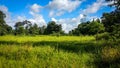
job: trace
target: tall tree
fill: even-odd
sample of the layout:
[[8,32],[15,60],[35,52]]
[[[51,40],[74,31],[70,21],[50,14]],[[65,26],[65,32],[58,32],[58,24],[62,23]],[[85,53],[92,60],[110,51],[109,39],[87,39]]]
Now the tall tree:
[[30,21],[24,20],[26,21],[20,22],[16,22],[15,27],[14,25],[15,29],[15,35],[19,34],[18,35],[20,34],[21,36],[22,34],[27,35],[29,34],[29,30],[32,25]]
[[37,24],[35,24],[29,28],[29,34],[34,35],[38,35],[39,33],[39,28]]
[[39,34],[42,35],[45,33],[46,26],[41,26],[43,27],[39,27]]
[[0,35],[10,34],[12,31],[12,27],[11,27],[8,25],[6,23],[4,19],[6,16],[1,10],[0,13]]
[[[102,17],[102,23],[104,24],[106,31],[110,33],[111,35],[117,37],[115,38],[119,38],[120,36],[120,19],[119,21],[120,17],[120,0],[105,0],[108,1],[113,1],[113,5],[112,3],[111,6],[115,6],[117,8],[115,10],[109,13],[104,13]],[[116,36],[116,34],[117,34],[117,35]]]
[[47,26],[45,33],[47,34],[51,34],[56,33],[62,31],[62,26],[57,24],[55,23],[57,22],[51,21],[50,21]]
[[94,35],[98,33],[104,32],[104,28],[105,29],[102,23],[100,23],[96,20],[97,21],[88,22],[90,21],[82,23],[78,25],[78,27],[71,31],[70,30],[70,34],[77,35],[82,35],[80,34],[85,35]]
[[103,24],[99,22],[98,21],[97,19],[96,21],[94,21],[88,24],[90,25],[87,26],[89,29],[88,33],[89,31],[89,35],[94,35],[95,34],[104,32],[105,29]]

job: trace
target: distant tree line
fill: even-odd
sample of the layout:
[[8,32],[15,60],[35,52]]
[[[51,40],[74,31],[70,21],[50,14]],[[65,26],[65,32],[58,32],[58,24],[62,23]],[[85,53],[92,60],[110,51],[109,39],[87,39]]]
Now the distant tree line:
[[[40,27],[36,24],[32,24],[31,22],[26,20],[22,22],[16,22],[14,26],[15,28],[16,29],[12,29],[12,27],[6,24],[5,20],[4,22],[5,15],[1,10],[0,13],[0,17],[1,15],[0,20],[0,35],[12,34],[17,35],[51,35],[49,34],[58,35],[63,35],[67,34],[62,30],[62,28],[61,24],[56,24],[56,22],[52,21],[51,21],[46,25],[48,26],[44,26]],[[94,35],[98,33],[104,32],[104,27],[102,23],[101,24],[99,19],[96,20],[91,22],[87,22],[79,24],[78,27],[73,30],[69,32],[69,35]]]
[[16,35],[43,35],[58,34],[64,34],[64,31],[62,30],[62,26],[58,24],[55,23],[57,22],[51,21],[49,22],[47,26],[44,26],[40,27],[36,24],[32,24],[31,22],[26,20],[21,22],[16,22],[14,26],[15,27],[13,30],[11,26],[7,25],[4,19],[6,16],[1,10],[0,12],[0,36],[5,35],[11,34]]
[[15,25],[14,35],[48,35],[56,33],[61,33],[62,31],[62,26],[58,24],[57,25],[54,21],[50,21],[47,26],[44,26],[40,27],[36,24],[33,24],[29,21],[26,20],[22,22],[17,22]]
[[115,6],[116,9],[113,11],[109,13],[103,13],[103,17],[102,15],[101,20],[99,19],[91,21],[83,22],[78,25],[77,28],[74,29],[68,32],[70,33],[66,34],[62,29],[62,28],[61,24],[56,24],[56,22],[52,21],[50,21],[47,25],[47,26],[38,27],[40,26],[36,24],[33,24],[29,21],[26,20],[21,22],[16,22],[15,26],[13,27],[15,27],[14,30],[11,26],[7,25],[5,21],[4,22],[4,18],[7,16],[1,11],[0,12],[0,33],[1,37],[3,35],[11,34],[16,35],[77,35],[75,36],[84,35],[94,35],[106,32],[110,34],[111,36],[115,36],[116,38],[120,38],[120,0],[105,0],[108,1],[115,1],[114,3],[109,6]]

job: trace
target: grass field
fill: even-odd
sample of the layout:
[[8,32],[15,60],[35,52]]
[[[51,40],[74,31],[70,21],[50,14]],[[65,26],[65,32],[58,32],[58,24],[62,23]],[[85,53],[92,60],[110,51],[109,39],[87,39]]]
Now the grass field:
[[[7,36],[1,36],[0,39],[0,68],[116,68],[120,67],[120,46],[110,46],[108,48],[108,45],[112,45],[110,43],[106,43],[106,41],[95,41],[95,37],[91,36],[58,36],[60,37],[54,36],[13,36],[9,35]],[[115,43],[113,44],[115,45]]]

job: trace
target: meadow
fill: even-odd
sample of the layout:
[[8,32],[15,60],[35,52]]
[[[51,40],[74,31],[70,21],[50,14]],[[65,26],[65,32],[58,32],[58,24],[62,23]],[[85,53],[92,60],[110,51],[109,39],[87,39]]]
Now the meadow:
[[119,43],[110,42],[103,40],[96,41],[94,36],[41,36],[17,36],[7,35],[5,36],[0,36],[0,68],[116,68],[120,67],[120,48]]

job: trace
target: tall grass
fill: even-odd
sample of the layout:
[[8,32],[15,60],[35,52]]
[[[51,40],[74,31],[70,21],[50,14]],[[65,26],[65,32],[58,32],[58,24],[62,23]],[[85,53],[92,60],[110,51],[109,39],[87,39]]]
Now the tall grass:
[[31,42],[29,41],[34,42],[47,41],[55,41],[59,42],[64,41],[88,41],[96,39],[92,36],[78,36],[80,37],[76,36],[59,36],[61,37],[53,36],[14,36],[8,35],[6,36],[1,36],[0,39],[2,41],[13,41],[21,43],[24,42],[29,42],[27,41]]
[[[54,36],[14,36],[9,35],[5,36],[1,36],[0,39],[0,68],[117,68],[115,67],[119,68],[120,66],[120,60],[119,62],[120,56],[120,46],[106,46],[108,45],[112,45],[110,44],[114,42],[105,43],[107,42],[102,40],[103,41],[95,41],[95,38],[92,36],[58,36],[60,37]],[[113,45],[115,45],[115,44],[111,44]]]
[[29,46],[23,45],[25,46],[8,45],[0,45],[0,68],[22,68],[20,67],[25,68],[37,68],[35,67],[40,68],[75,68],[88,67],[84,64],[87,64],[88,60],[91,60],[91,54],[79,54],[67,52],[61,50],[59,51],[60,52],[56,51],[56,49],[49,46],[43,46],[35,47]]

